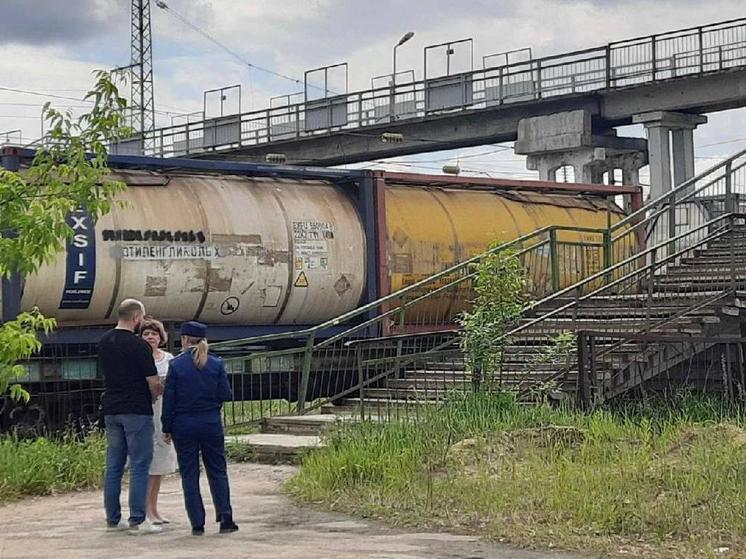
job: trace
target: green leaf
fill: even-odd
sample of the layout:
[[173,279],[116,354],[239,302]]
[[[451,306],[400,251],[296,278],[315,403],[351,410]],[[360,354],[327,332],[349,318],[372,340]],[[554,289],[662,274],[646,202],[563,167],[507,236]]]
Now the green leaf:
[[[95,85],[85,98],[94,100],[94,107],[76,120],[70,111],[62,113],[46,103],[42,109],[52,143],[38,150],[31,165],[23,174],[0,169],[0,230],[13,232],[0,238],[0,273],[6,278],[17,272],[23,275],[35,274],[42,265],[54,259],[72,233],[66,222],[67,215],[78,208],[84,209],[96,220],[111,208],[117,194],[125,189],[124,183],[112,180],[107,164],[108,153],[107,146],[124,132],[122,110],[125,104],[107,71],[94,71]],[[18,384],[10,385],[10,381],[24,375],[26,371],[18,363],[29,358],[42,347],[36,332],[49,333],[55,326],[54,319],[44,317],[35,309],[0,325],[0,396],[7,391],[13,396],[27,399],[28,395]]]
[[30,399],[30,393],[26,390],[19,384],[15,384],[10,386],[9,391],[11,399],[15,401],[23,401],[24,403],[28,403]]

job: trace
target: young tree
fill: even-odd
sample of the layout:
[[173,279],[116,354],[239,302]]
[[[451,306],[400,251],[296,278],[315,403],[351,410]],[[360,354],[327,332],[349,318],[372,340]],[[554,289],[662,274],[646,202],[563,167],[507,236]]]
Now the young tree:
[[[19,172],[0,169],[0,259],[0,272],[4,278],[17,273],[23,275],[32,274],[58,254],[73,233],[66,220],[71,213],[83,209],[94,220],[110,211],[114,196],[125,188],[124,184],[111,179],[108,167],[108,145],[129,132],[124,125],[124,111],[126,104],[107,72],[97,70],[95,86],[84,98],[93,103],[90,111],[75,119],[70,112],[62,113],[45,105],[44,112],[49,132],[44,146],[38,149],[31,165]],[[37,335],[41,330],[48,334],[55,326],[55,320],[44,316],[36,309],[20,314],[13,320],[0,325],[0,397],[9,391],[12,398],[29,400],[29,395],[15,380],[27,373],[18,362],[29,357],[42,347]]]
[[511,249],[487,254],[477,265],[473,282],[475,294],[471,309],[461,314],[458,320],[463,328],[460,340],[472,377],[475,390],[479,389],[483,379],[492,379],[501,364],[503,349],[508,341],[504,336],[522,312],[529,300],[526,282],[526,273],[518,257]]

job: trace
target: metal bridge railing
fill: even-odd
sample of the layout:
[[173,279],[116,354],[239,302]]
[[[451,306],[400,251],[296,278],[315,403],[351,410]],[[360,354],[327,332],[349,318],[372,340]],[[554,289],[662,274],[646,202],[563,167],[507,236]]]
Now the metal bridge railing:
[[[146,145],[145,154],[166,157],[189,155],[310,137],[348,130],[362,129],[388,122],[417,118],[442,112],[481,109],[492,106],[602,90],[628,87],[681,77],[717,72],[746,65],[746,17],[714,24],[610,43],[604,46],[483,69],[438,79],[421,80],[389,87],[380,87],[325,99],[286,105],[156,129],[145,137],[128,140],[115,147],[114,152],[127,153],[134,148],[138,153]],[[435,87],[440,91],[437,96],[431,95]]]

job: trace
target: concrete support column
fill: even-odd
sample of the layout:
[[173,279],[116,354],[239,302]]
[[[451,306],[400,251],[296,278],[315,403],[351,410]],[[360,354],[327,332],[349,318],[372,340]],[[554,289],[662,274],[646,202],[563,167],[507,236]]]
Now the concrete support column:
[[677,186],[694,176],[695,172],[693,133],[693,128],[680,128],[673,130],[672,135],[673,161],[673,184]]
[[671,190],[671,168],[669,133],[669,128],[658,125],[646,126],[648,134],[649,161],[651,189],[649,198],[654,199]]
[[643,124],[647,131],[650,168],[650,176],[651,186],[650,197],[654,200],[694,176],[695,169],[694,162],[693,130],[699,125],[707,122],[707,118],[700,115],[662,111],[633,115],[633,122]]

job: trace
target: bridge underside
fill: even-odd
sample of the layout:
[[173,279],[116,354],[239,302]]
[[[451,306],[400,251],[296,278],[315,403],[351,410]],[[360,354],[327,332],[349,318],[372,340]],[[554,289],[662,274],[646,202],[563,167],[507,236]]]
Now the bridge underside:
[[[327,134],[295,140],[281,141],[220,151],[209,151],[193,156],[206,158],[263,160],[267,153],[284,153],[290,164],[336,165],[362,162],[376,159],[489,144],[516,140],[519,121],[527,118],[577,110],[586,111],[592,115],[594,132],[603,133],[616,126],[632,124],[634,115],[656,111],[666,111],[696,114],[715,112],[746,106],[746,68],[706,75],[690,76],[620,89],[598,91],[501,105],[479,109],[436,114],[349,130],[342,130]],[[394,132],[402,135],[402,141],[395,143],[380,141],[382,132]]]

